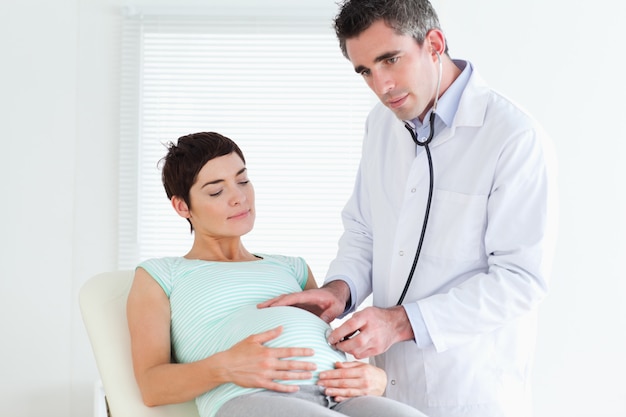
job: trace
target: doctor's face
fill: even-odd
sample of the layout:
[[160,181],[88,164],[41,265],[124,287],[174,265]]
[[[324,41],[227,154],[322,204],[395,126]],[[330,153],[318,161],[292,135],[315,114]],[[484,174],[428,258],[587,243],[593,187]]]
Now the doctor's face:
[[438,62],[436,56],[430,50],[428,39],[420,47],[412,36],[398,34],[395,30],[387,26],[383,20],[378,20],[359,35],[346,41],[346,48],[349,58],[357,73],[361,75],[383,104],[393,111],[400,120],[409,120],[419,117],[421,121],[434,102],[438,75]]

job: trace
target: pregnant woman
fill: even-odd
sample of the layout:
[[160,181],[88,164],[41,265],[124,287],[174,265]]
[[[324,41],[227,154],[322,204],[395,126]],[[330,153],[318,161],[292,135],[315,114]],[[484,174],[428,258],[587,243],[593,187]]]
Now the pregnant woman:
[[205,132],[184,136],[169,144],[167,155],[163,158],[162,178],[166,193],[177,213],[189,222],[194,238],[192,249],[184,256],[146,260],[137,267],[127,306],[135,376],[145,403],[150,406],[182,402],[195,398],[201,417],[280,416],[407,416],[424,417],[422,413],[406,405],[382,397],[387,377],[382,370],[361,362],[346,362],[345,355],[328,345],[326,335],[329,325],[310,312],[294,307],[257,308],[256,304],[279,295],[317,287],[312,273],[302,258],[248,252],[242,243],[241,236],[251,231],[255,220],[254,189],[248,177],[243,153],[233,141],[217,133]]

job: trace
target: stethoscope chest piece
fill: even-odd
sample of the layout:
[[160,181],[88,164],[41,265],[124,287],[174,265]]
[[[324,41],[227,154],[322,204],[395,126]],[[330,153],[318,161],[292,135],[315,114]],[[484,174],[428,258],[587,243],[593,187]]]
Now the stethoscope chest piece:
[[328,339],[333,330],[332,328],[327,328],[325,332],[325,336],[326,342],[331,348],[337,351],[339,351],[339,349],[334,345],[329,342]]

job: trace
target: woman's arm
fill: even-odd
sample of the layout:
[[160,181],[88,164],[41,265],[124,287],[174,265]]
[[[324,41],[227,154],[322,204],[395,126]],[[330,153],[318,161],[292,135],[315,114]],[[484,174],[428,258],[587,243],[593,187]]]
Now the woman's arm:
[[280,327],[248,337],[229,349],[193,363],[181,364],[171,362],[170,318],[170,307],[169,300],[161,288],[144,269],[138,267],[129,295],[127,305],[127,314],[130,334],[134,373],[145,404],[149,406],[186,402],[224,383],[231,382],[244,387],[264,388],[276,391],[289,392],[297,390],[297,386],[278,384],[274,380],[297,380],[310,378],[315,366],[312,362],[283,360],[283,358],[313,355],[313,350],[305,348],[267,348],[263,344],[277,337],[283,331]]
[[309,266],[307,264],[308,276],[307,281],[303,290],[315,289],[319,288],[313,274]]

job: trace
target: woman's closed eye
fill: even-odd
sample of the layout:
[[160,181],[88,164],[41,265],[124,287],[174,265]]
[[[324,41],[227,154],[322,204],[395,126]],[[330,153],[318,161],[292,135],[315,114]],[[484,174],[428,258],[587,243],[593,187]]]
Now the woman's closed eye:
[[[213,190],[207,194],[211,197],[217,197],[221,195],[223,193],[224,189],[222,188],[218,190]],[[250,184],[250,180],[249,179],[245,179],[237,182],[238,185],[243,186]]]
[[223,190],[219,190],[219,191],[213,193],[209,193],[209,196],[214,197],[216,197],[222,194]]

